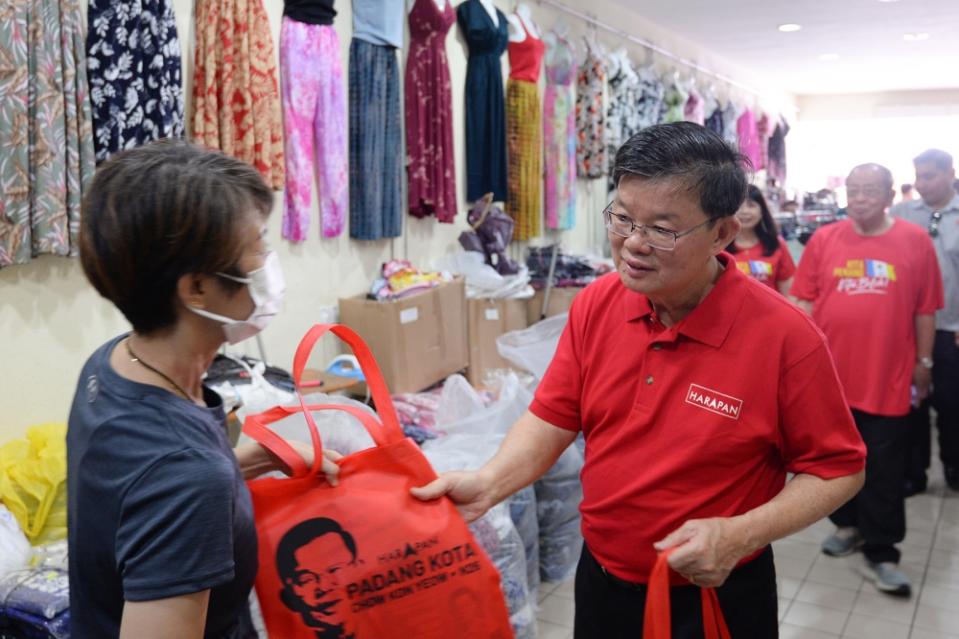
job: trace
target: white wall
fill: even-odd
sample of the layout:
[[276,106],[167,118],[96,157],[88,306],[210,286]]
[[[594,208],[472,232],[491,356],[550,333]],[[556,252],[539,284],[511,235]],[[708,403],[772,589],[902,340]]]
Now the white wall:
[[[45,256],[25,265],[0,269],[0,359],[5,369],[0,379],[0,442],[17,435],[32,423],[66,420],[80,367],[91,352],[110,337],[128,329],[121,315],[89,287],[76,260]],[[462,205],[455,224],[443,225],[406,216],[404,235],[394,241],[362,242],[349,240],[347,232],[337,239],[320,240],[318,212],[314,212],[309,239],[296,246],[280,239],[282,197],[278,193],[269,232],[288,279],[286,310],[263,335],[269,360],[288,367],[298,338],[310,324],[320,320],[323,308],[335,304],[338,297],[362,293],[376,275],[381,263],[393,257],[406,258],[425,268],[432,258],[457,249],[457,237],[465,227],[465,159],[463,91],[466,69],[466,48],[455,24],[447,41],[453,92],[455,145],[457,149],[457,187]],[[678,54],[702,62],[714,70],[761,88],[763,80],[660,28],[610,0],[592,0],[587,10],[599,19],[642,36]],[[558,238],[572,251],[591,251],[605,241],[597,215],[606,203],[605,184],[602,180],[578,183],[578,227],[567,233],[553,233],[541,242]],[[173,0],[184,54],[185,80],[189,88],[192,75],[192,0]],[[544,31],[562,18],[575,38],[592,31],[576,18],[563,16],[554,8],[531,2],[534,18]],[[340,36],[343,62],[346,68],[351,27],[349,2],[338,0],[335,27]],[[612,49],[626,44],[637,63],[654,62],[664,70],[669,63],[649,57],[645,51],[596,31],[596,37]],[[283,0],[264,0],[274,38],[278,45]],[[792,96],[765,96],[761,102],[769,109],[789,108]],[[507,0],[495,2],[506,13],[515,4]],[[736,99],[754,101],[740,92],[732,91]],[[515,257],[522,257],[523,247],[515,247]],[[582,10],[582,2],[566,1]]]
[[797,97],[799,119],[788,137],[790,187],[812,192],[845,177],[853,166],[869,162],[882,164],[891,170],[897,184],[914,182],[912,159],[927,148],[941,148],[959,157],[959,90],[928,90]]

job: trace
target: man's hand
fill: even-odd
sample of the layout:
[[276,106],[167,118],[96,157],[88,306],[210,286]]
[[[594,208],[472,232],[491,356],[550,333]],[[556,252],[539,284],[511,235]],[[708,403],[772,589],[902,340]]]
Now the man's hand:
[[423,487],[411,487],[411,494],[418,499],[425,501],[437,499],[445,495],[452,500],[467,523],[474,521],[482,516],[496,503],[491,496],[491,482],[478,471],[471,471],[467,472],[458,471],[443,473],[437,479]]
[[737,531],[732,520],[728,518],[691,519],[679,528],[654,545],[657,551],[662,551],[673,547],[677,547],[669,557],[668,562],[673,569],[692,583],[701,587],[718,587],[723,584],[739,560],[751,552],[742,536]]
[[914,369],[913,378],[913,384],[916,388],[917,392],[917,398],[920,402],[924,400],[928,397],[931,385],[932,377],[932,373],[931,369],[927,368],[921,363],[917,363]]

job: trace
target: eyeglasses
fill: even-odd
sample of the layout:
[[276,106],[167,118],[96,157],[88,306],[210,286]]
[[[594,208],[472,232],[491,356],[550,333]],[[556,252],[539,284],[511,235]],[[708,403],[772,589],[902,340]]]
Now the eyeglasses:
[[691,233],[703,226],[710,224],[715,220],[708,220],[682,232],[678,232],[652,225],[638,224],[625,215],[615,213],[611,210],[613,205],[611,202],[603,211],[605,227],[612,233],[618,236],[627,238],[639,231],[647,244],[653,248],[666,251],[674,250],[678,239]]
[[939,231],[939,224],[941,220],[942,215],[942,211],[934,211],[932,214],[928,229],[930,237],[934,238],[938,237]]

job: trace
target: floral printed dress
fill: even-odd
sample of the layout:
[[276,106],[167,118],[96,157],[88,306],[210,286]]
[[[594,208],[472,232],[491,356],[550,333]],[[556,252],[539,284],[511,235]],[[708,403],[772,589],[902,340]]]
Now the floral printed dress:
[[87,66],[90,85],[96,158],[98,163],[109,158],[111,154],[157,139],[183,136],[184,126],[180,47],[172,5],[166,0],[91,0],[88,7]]

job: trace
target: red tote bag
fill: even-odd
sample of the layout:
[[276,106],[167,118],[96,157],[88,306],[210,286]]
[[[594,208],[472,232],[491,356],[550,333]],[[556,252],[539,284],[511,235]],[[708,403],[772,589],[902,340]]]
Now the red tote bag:
[[[643,639],[671,639],[669,567],[667,560],[671,551],[667,550],[659,554],[649,578],[644,618]],[[704,639],[731,639],[729,631],[724,619],[715,590],[711,588],[701,588],[704,632]]]
[[[269,636],[278,639],[449,639],[507,639],[513,636],[498,573],[448,498],[423,503],[410,495],[409,488],[430,482],[437,476],[416,445],[404,437],[383,378],[368,347],[353,330],[339,325],[315,325],[302,340],[295,354],[293,376],[298,387],[312,346],[329,331],[352,347],[369,384],[380,420],[350,406],[307,406],[300,395],[300,406],[275,408],[247,418],[243,431],[283,460],[294,471],[290,478],[264,478],[250,481],[259,545],[259,569],[255,585]],[[357,417],[377,445],[341,459],[338,486],[328,484],[322,471],[320,434],[310,411],[339,409]],[[310,467],[286,442],[267,427],[271,423],[302,412],[309,427],[316,460]]]

